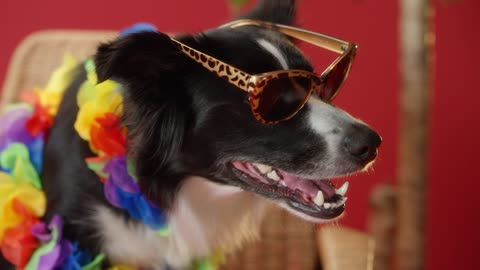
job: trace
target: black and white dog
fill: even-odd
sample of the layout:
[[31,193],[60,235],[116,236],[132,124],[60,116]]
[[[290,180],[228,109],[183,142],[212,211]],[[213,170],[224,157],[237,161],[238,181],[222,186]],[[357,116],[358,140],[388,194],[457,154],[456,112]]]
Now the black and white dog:
[[[104,252],[110,262],[134,266],[144,269],[161,269],[165,265],[180,269],[185,268],[193,258],[207,256],[217,249],[231,251],[256,235],[261,221],[270,202],[312,222],[320,222],[338,217],[344,210],[346,185],[336,188],[327,180],[366,169],[375,159],[381,139],[374,131],[342,110],[313,96],[298,114],[289,120],[273,125],[265,125],[256,120],[251,113],[247,95],[190,59],[176,47],[168,36],[159,32],[145,32],[130,35],[100,46],[95,57],[99,79],[103,80],[111,78],[121,83],[125,89],[123,123],[128,129],[129,158],[133,160],[142,192],[160,207],[168,212],[170,235],[165,238],[111,206],[105,200],[102,185],[95,174],[86,167],[84,159],[92,155],[87,144],[78,136],[73,127],[77,113],[76,96],[80,82],[85,81],[85,74],[79,67],[78,78],[67,91],[46,145],[42,178],[48,199],[47,221],[57,212],[65,221],[65,237],[79,241],[81,246],[94,252]],[[282,34],[273,30],[249,26],[234,29],[224,28],[213,29],[197,34],[179,36],[179,41],[253,74],[276,70],[295,69],[313,71],[312,66],[299,49]],[[288,25],[294,21],[295,0],[265,0],[243,17]]]

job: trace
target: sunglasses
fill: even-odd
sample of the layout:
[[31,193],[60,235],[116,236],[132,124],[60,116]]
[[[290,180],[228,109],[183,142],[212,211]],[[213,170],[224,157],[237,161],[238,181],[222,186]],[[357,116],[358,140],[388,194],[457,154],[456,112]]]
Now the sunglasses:
[[234,29],[243,26],[258,26],[278,31],[290,37],[307,42],[334,52],[340,54],[326,69],[320,76],[304,70],[282,70],[253,75],[197,50],[172,38],[172,40],[181,51],[210,71],[242,90],[248,92],[249,100],[254,117],[263,124],[275,124],[290,119],[300,111],[314,92],[323,102],[330,102],[334,99],[349,73],[356,53],[357,45],[353,43],[345,41],[322,34],[290,26],[246,19],[236,21],[226,24],[221,27]]

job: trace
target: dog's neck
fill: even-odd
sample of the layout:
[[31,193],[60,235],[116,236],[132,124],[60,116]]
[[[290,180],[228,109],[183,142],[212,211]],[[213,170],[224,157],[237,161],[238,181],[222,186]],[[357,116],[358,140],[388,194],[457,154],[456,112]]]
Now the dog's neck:
[[216,184],[208,180],[197,177],[190,177],[185,183],[180,192],[173,211],[170,216],[171,235],[172,245],[175,255],[180,257],[172,259],[176,259],[203,256],[209,256],[216,248],[227,253],[241,246],[247,240],[257,238],[261,220],[266,206],[265,200],[252,193],[247,192],[235,187]]
[[167,264],[174,268],[182,269],[188,266],[192,259],[210,256],[216,252],[229,252],[241,246],[245,241],[253,239],[258,236],[260,225],[267,204],[265,200],[252,193],[247,192],[235,187],[220,185],[199,177],[191,177],[185,180],[169,215],[169,223],[170,233],[168,237],[161,237],[154,231],[141,224],[128,224],[116,219],[122,219],[106,208],[100,211],[97,219],[101,224],[105,236],[102,249],[113,262],[156,269],[162,269],[157,267]]

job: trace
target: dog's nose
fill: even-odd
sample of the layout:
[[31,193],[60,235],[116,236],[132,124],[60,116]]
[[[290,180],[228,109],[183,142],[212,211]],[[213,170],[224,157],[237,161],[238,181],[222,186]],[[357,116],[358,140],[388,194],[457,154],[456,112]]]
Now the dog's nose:
[[359,162],[366,164],[376,158],[377,154],[377,149],[380,145],[382,141],[381,137],[374,131],[366,125],[352,125],[347,131],[343,143],[344,148],[348,154],[354,158]]

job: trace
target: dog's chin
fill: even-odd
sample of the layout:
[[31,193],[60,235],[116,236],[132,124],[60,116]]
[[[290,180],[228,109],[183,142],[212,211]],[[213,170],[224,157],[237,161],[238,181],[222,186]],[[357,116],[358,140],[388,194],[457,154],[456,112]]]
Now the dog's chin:
[[280,169],[261,164],[245,161],[234,161],[229,164],[231,169],[241,183],[243,188],[261,195],[272,200],[281,207],[300,217],[313,222],[321,222],[334,220],[342,215],[345,210],[346,193],[348,188],[348,183],[346,182],[338,188],[328,179],[316,179],[312,177],[307,178],[292,174]]

